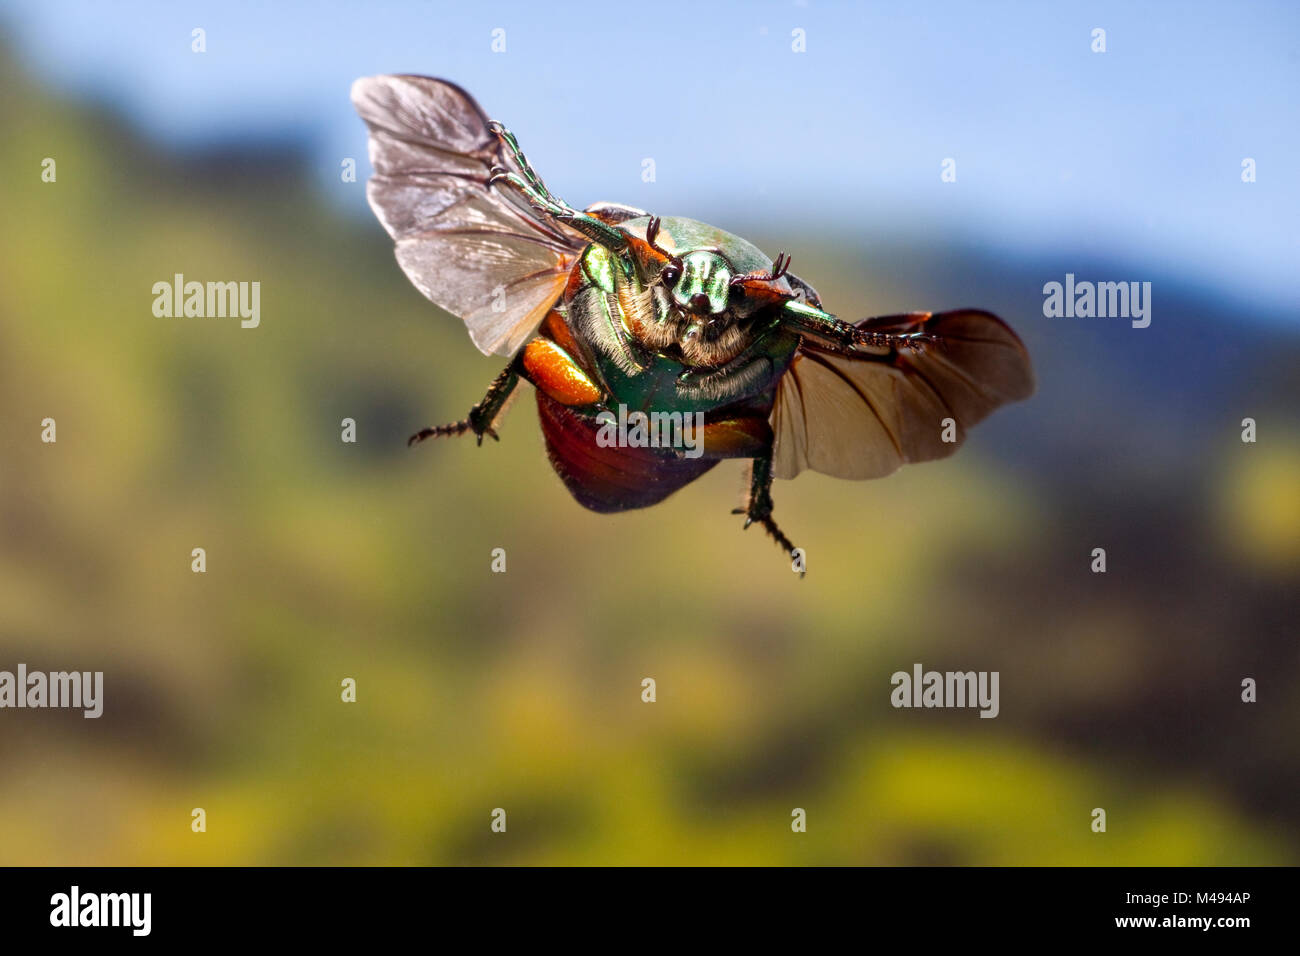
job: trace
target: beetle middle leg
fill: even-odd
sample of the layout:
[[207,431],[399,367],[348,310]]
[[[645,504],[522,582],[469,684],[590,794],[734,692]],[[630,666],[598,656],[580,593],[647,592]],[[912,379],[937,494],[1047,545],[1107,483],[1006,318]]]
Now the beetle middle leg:
[[512,361],[491,384],[484,398],[470,409],[466,419],[449,424],[425,428],[408,438],[408,447],[433,437],[456,436],[472,431],[477,436],[477,442],[480,446],[485,434],[499,441],[499,437],[493,427],[505,408],[519,381],[519,375],[516,369],[516,362]]

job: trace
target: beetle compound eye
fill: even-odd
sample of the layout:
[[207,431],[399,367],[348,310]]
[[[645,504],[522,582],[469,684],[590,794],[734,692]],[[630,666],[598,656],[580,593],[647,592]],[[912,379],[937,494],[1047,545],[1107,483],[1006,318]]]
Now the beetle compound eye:
[[671,288],[680,280],[682,273],[682,266],[679,262],[671,261],[660,271],[660,278],[664,285]]

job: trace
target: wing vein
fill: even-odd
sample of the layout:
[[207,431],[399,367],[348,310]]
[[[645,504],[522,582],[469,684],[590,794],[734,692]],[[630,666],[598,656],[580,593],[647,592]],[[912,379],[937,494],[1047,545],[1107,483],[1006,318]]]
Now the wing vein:
[[870,397],[855,382],[833,363],[826,361],[820,355],[808,354],[808,358],[831,372],[847,384],[859,396],[879,422],[901,458],[907,460],[899,439],[894,433],[888,422],[884,418]]

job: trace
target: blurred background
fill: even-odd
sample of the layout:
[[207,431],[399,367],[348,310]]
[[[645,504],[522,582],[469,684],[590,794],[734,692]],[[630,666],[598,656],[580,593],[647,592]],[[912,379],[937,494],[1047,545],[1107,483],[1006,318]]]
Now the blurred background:
[[[0,864],[841,864],[1295,864],[1300,856],[1300,313],[1297,308],[1300,16],[1292,4],[845,5],[810,2],[572,8],[520,3],[5,3],[0,36],[0,669],[103,670],[105,712],[0,711]],[[422,425],[459,419],[500,368],[406,281],[364,199],[366,135],[347,98],[355,76],[419,72],[455,80],[515,131],[549,186],[576,206],[607,199],[707,221],[781,251],[841,317],[978,306],[1005,316],[1032,352],[1040,392],[977,428],[959,455],[865,484],[808,474],[776,486],[777,519],[809,558],[801,581],[771,542],[728,513],[743,496],[743,465],[728,462],[652,510],[601,517],[574,504],[547,464],[530,395],[516,401],[498,443],[403,444]],[[1001,672],[1001,714],[890,708],[891,673],[924,667]],[[1153,321],[1044,318],[1042,286],[1070,272],[1082,280],[1152,282]],[[154,318],[152,284],[186,278],[261,282],[261,322]],[[489,832],[494,807],[508,810],[508,833]],[[808,833],[790,833],[792,808],[808,811]],[[44,417],[57,419],[57,444],[39,441]],[[342,418],[357,420],[357,444],[340,442]],[[191,808],[207,810],[207,833],[191,833]],[[1259,681],[1258,703],[1240,701],[1245,677]],[[1107,549],[1107,574],[1089,571],[1095,547]],[[508,573],[489,572],[496,547],[507,549]],[[343,678],[357,680],[357,703],[339,701]],[[656,678],[658,702],[641,702],[642,678]],[[207,573],[191,573],[194,547],[207,549]],[[1089,829],[1094,807],[1108,812],[1104,836]],[[1244,417],[1258,421],[1258,442],[1241,442]],[[43,158],[57,160],[57,182],[41,181]]]

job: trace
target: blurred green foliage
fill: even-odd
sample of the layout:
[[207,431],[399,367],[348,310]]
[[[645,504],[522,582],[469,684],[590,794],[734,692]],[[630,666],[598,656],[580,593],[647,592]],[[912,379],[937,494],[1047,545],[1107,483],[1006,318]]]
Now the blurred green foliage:
[[[498,443],[438,442],[407,451],[403,438],[421,425],[459,418],[499,368],[402,278],[381,229],[331,213],[291,150],[175,157],[138,140],[102,112],[53,100],[6,65],[0,118],[0,402],[0,667],[104,670],[107,708],[98,722],[68,712],[0,712],[0,864],[681,863],[1239,864],[1296,862],[1295,818],[1281,797],[1238,784],[1272,752],[1295,755],[1295,707],[1232,725],[1241,674],[1294,668],[1295,659],[1260,651],[1244,672],[1228,651],[1178,646],[1177,614],[1124,580],[1122,556],[1105,582],[1091,577],[1069,499],[1037,469],[1003,465],[977,433],[958,457],[864,485],[807,475],[775,489],[780,522],[810,557],[805,581],[792,574],[776,547],[728,513],[743,493],[742,465],[724,465],[655,509],[618,516],[594,516],[573,503],[547,465],[529,395],[515,403]],[[1265,593],[1220,595],[1248,633],[1250,612],[1295,585],[1300,459],[1293,436],[1247,464],[1205,464],[1218,489],[1210,503],[1177,512]],[[1002,715],[891,709],[889,675],[917,661],[936,668],[1002,670]],[[235,320],[154,318],[151,285],[178,272],[195,279],[261,281],[262,327],[243,331]],[[926,304],[931,291],[863,272],[843,246],[785,243],[846,315],[886,298]],[[1182,702],[1182,727],[1147,706],[1164,677]],[[1014,424],[1042,414],[1033,402],[1001,413]],[[206,808],[208,833],[190,833],[190,808]],[[489,832],[492,808],[508,810],[508,834]],[[57,445],[38,441],[43,417],[57,419]],[[808,834],[790,833],[792,808],[808,810]],[[489,573],[492,548],[507,549],[508,573]],[[338,440],[343,417],[358,421],[358,444]],[[1092,808],[1107,808],[1108,833],[1090,832]],[[40,160],[57,158],[57,183],[40,182]],[[342,678],[357,679],[358,703],[340,702]],[[641,703],[644,676],[657,679],[658,703]],[[207,573],[190,572],[193,547],[207,549]],[[1187,744],[1199,735],[1219,741],[1208,757]]]

